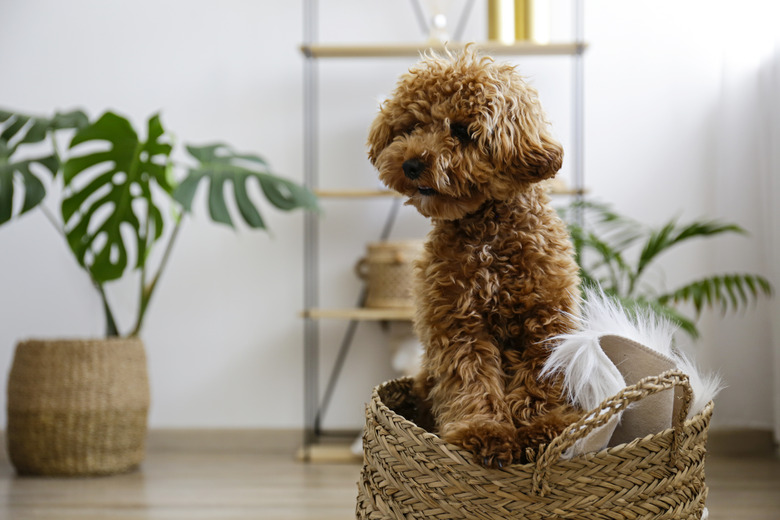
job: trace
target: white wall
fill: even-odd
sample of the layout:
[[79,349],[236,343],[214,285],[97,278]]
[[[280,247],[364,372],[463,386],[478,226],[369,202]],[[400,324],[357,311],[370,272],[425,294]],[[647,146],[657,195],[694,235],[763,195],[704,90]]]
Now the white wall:
[[[301,2],[135,0],[129,3],[92,0],[4,0],[0,7],[0,107],[41,113],[81,106],[96,115],[109,106],[130,116],[138,125],[157,109],[180,142],[201,143],[218,139],[267,157],[277,172],[302,180],[302,59],[297,49],[303,37]],[[750,186],[732,198],[733,186],[714,178],[718,136],[712,124],[720,117],[721,61],[722,22],[709,1],[586,1],[586,182],[592,193],[638,219],[655,224],[677,213],[690,218],[706,215],[734,219],[754,232],[752,238],[727,243],[723,248],[699,244],[666,261],[668,284],[688,280],[704,271],[738,269],[764,270],[755,245],[770,230],[752,208]],[[302,216],[266,211],[274,236],[226,229],[209,223],[201,206],[185,227],[142,334],[148,349],[153,395],[151,427],[294,427],[302,424],[302,324],[297,314],[302,305]],[[103,326],[99,301],[63,243],[39,212],[0,229],[0,373],[7,374],[16,341],[22,338],[99,335]],[[372,187],[377,181],[364,156],[365,134],[380,95],[389,91],[410,60],[322,62],[321,114],[323,185],[333,187]],[[704,320],[702,343],[695,348],[703,364],[721,370],[730,386],[719,403],[716,425],[768,427],[772,425],[769,309],[763,305],[735,318]],[[351,269],[367,243],[377,237],[388,202],[323,203],[322,304],[351,306],[360,287]],[[322,41],[405,41],[421,37],[408,2],[322,0],[320,34]],[[375,324],[361,326],[325,425],[356,428],[362,421],[362,406],[373,384],[391,376],[386,338]],[[521,60],[520,68],[538,88],[564,146],[569,144],[570,66],[567,58]],[[429,225],[410,210],[402,213],[394,238],[423,236]],[[323,365],[332,361],[345,324],[323,322]],[[126,324],[132,310],[134,287],[124,282],[110,290]],[[478,2],[466,35],[470,40],[484,37],[484,2]],[[738,254],[722,255],[722,248],[738,250]]]
[[[749,44],[765,25],[762,20],[775,20],[775,7],[759,1],[740,3],[696,1],[676,2],[587,2],[586,39],[593,44],[588,51],[586,105],[586,181],[598,198],[614,203],[618,209],[644,222],[659,224],[678,214],[683,220],[705,216],[735,222],[749,230],[751,236],[722,238],[687,245],[662,259],[666,273],[657,282],[671,288],[708,274],[750,271],[771,275],[765,243],[777,233],[776,223],[763,217],[772,199],[763,192],[760,171],[767,159],[759,154],[760,116],[767,111],[758,89],[763,47]],[[701,321],[702,339],[687,348],[704,367],[720,371],[727,386],[717,401],[713,426],[772,428],[773,376],[773,322],[780,318],[770,302],[765,301],[738,315],[705,314]]]

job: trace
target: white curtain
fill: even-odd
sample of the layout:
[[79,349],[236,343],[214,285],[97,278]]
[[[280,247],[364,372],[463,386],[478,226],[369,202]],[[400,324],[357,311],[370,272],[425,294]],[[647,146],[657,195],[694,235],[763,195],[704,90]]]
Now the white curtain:
[[[734,258],[769,277],[776,289],[780,290],[780,8],[775,2],[759,0],[744,0],[740,2],[727,1],[717,2],[722,14],[723,35],[720,42],[722,57],[722,79],[717,133],[715,185],[713,192],[713,203],[720,208],[731,208],[729,215],[749,227],[751,236],[746,247],[743,242],[730,244],[718,253]],[[738,355],[755,357],[752,365],[756,378],[769,377],[770,381],[759,381],[757,387],[772,393],[772,423],[776,442],[780,442],[780,295],[776,295],[772,300],[756,309],[759,315],[753,334],[745,344],[719,345],[723,348],[739,351]]]
[[[766,165],[762,170],[761,186],[763,190],[762,200],[764,212],[769,231],[765,248],[765,255],[769,269],[769,274],[780,292],[780,38],[778,28],[780,12],[775,12],[772,18],[773,32],[775,37],[770,58],[766,62],[761,72],[762,94],[766,101],[766,113],[762,121],[765,132],[765,138],[762,142]],[[776,443],[780,444],[780,297],[774,297],[772,304],[771,322],[772,326],[772,339],[774,359],[774,433]]]
[[[767,225],[767,231],[764,252],[769,274],[776,288],[780,291],[780,35],[780,10],[775,7],[771,17],[767,19],[773,37],[767,45],[767,56],[759,72],[760,95],[765,104],[760,123],[762,139],[759,144],[762,163],[759,173],[759,182],[762,192],[762,216]],[[780,445],[780,298],[778,294],[771,302],[771,337],[773,349],[774,403],[774,440]]]

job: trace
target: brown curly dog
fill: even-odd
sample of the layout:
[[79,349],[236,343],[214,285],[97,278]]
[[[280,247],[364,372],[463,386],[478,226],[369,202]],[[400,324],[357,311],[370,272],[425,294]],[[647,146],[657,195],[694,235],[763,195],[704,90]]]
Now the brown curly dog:
[[549,351],[548,338],[571,331],[579,297],[578,272],[566,228],[549,204],[543,181],[554,176],[561,166],[563,151],[551,136],[535,90],[526,84],[511,65],[499,64],[468,49],[461,54],[428,55],[401,78],[391,97],[383,103],[368,135],[369,157],[386,186],[398,192],[434,223],[422,258],[417,265],[416,328],[425,348],[422,370],[416,381],[416,389],[435,421],[434,427],[444,440],[474,452],[476,462],[492,468],[528,460],[532,449],[552,439],[580,415],[563,398],[559,380],[540,378],[539,373]]

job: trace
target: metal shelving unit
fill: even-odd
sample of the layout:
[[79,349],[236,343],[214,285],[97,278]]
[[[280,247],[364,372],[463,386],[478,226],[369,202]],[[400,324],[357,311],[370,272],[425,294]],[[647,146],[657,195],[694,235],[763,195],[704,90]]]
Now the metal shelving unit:
[[[305,461],[311,460],[311,447],[317,443],[324,434],[321,424],[358,324],[365,321],[412,320],[412,311],[403,309],[367,309],[362,307],[366,296],[364,288],[357,297],[355,308],[335,309],[320,306],[319,281],[319,223],[316,213],[310,212],[304,218],[304,310],[301,314],[304,321],[304,439],[299,458]],[[352,45],[340,44],[323,44],[318,41],[318,0],[304,0],[304,41],[300,48],[304,59],[304,184],[320,196],[345,199],[372,197],[395,197],[390,191],[320,189],[318,157],[318,125],[319,109],[317,95],[319,90],[318,61],[325,59],[377,59],[393,57],[418,57],[423,50],[444,51],[443,45],[425,43]],[[571,43],[540,44],[529,42],[506,44],[491,42],[476,43],[477,49],[487,54],[505,56],[562,56],[571,58],[573,70],[572,93],[572,144],[568,153],[573,157],[572,188],[558,192],[580,198],[584,192],[584,116],[583,112],[584,90],[584,70],[583,57],[586,47],[583,39],[582,0],[573,0],[574,37]],[[320,393],[320,337],[319,322],[324,319],[346,320],[348,325],[324,391]],[[402,200],[396,196],[379,238],[383,240],[388,237]],[[467,3],[453,39],[457,41],[474,1]],[[450,43],[446,48],[453,51],[463,48],[464,44]],[[417,3],[415,5],[421,27],[427,29]]]

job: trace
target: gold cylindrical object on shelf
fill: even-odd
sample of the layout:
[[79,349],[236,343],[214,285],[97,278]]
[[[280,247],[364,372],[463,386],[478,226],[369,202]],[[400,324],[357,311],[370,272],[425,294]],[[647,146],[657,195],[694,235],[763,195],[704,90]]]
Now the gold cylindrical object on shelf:
[[514,36],[516,41],[522,41],[531,40],[534,38],[533,29],[533,8],[534,0],[514,0]]
[[511,43],[515,40],[514,27],[514,16],[513,11],[514,7],[513,0],[488,0],[488,39],[491,41],[499,41],[503,43]]

